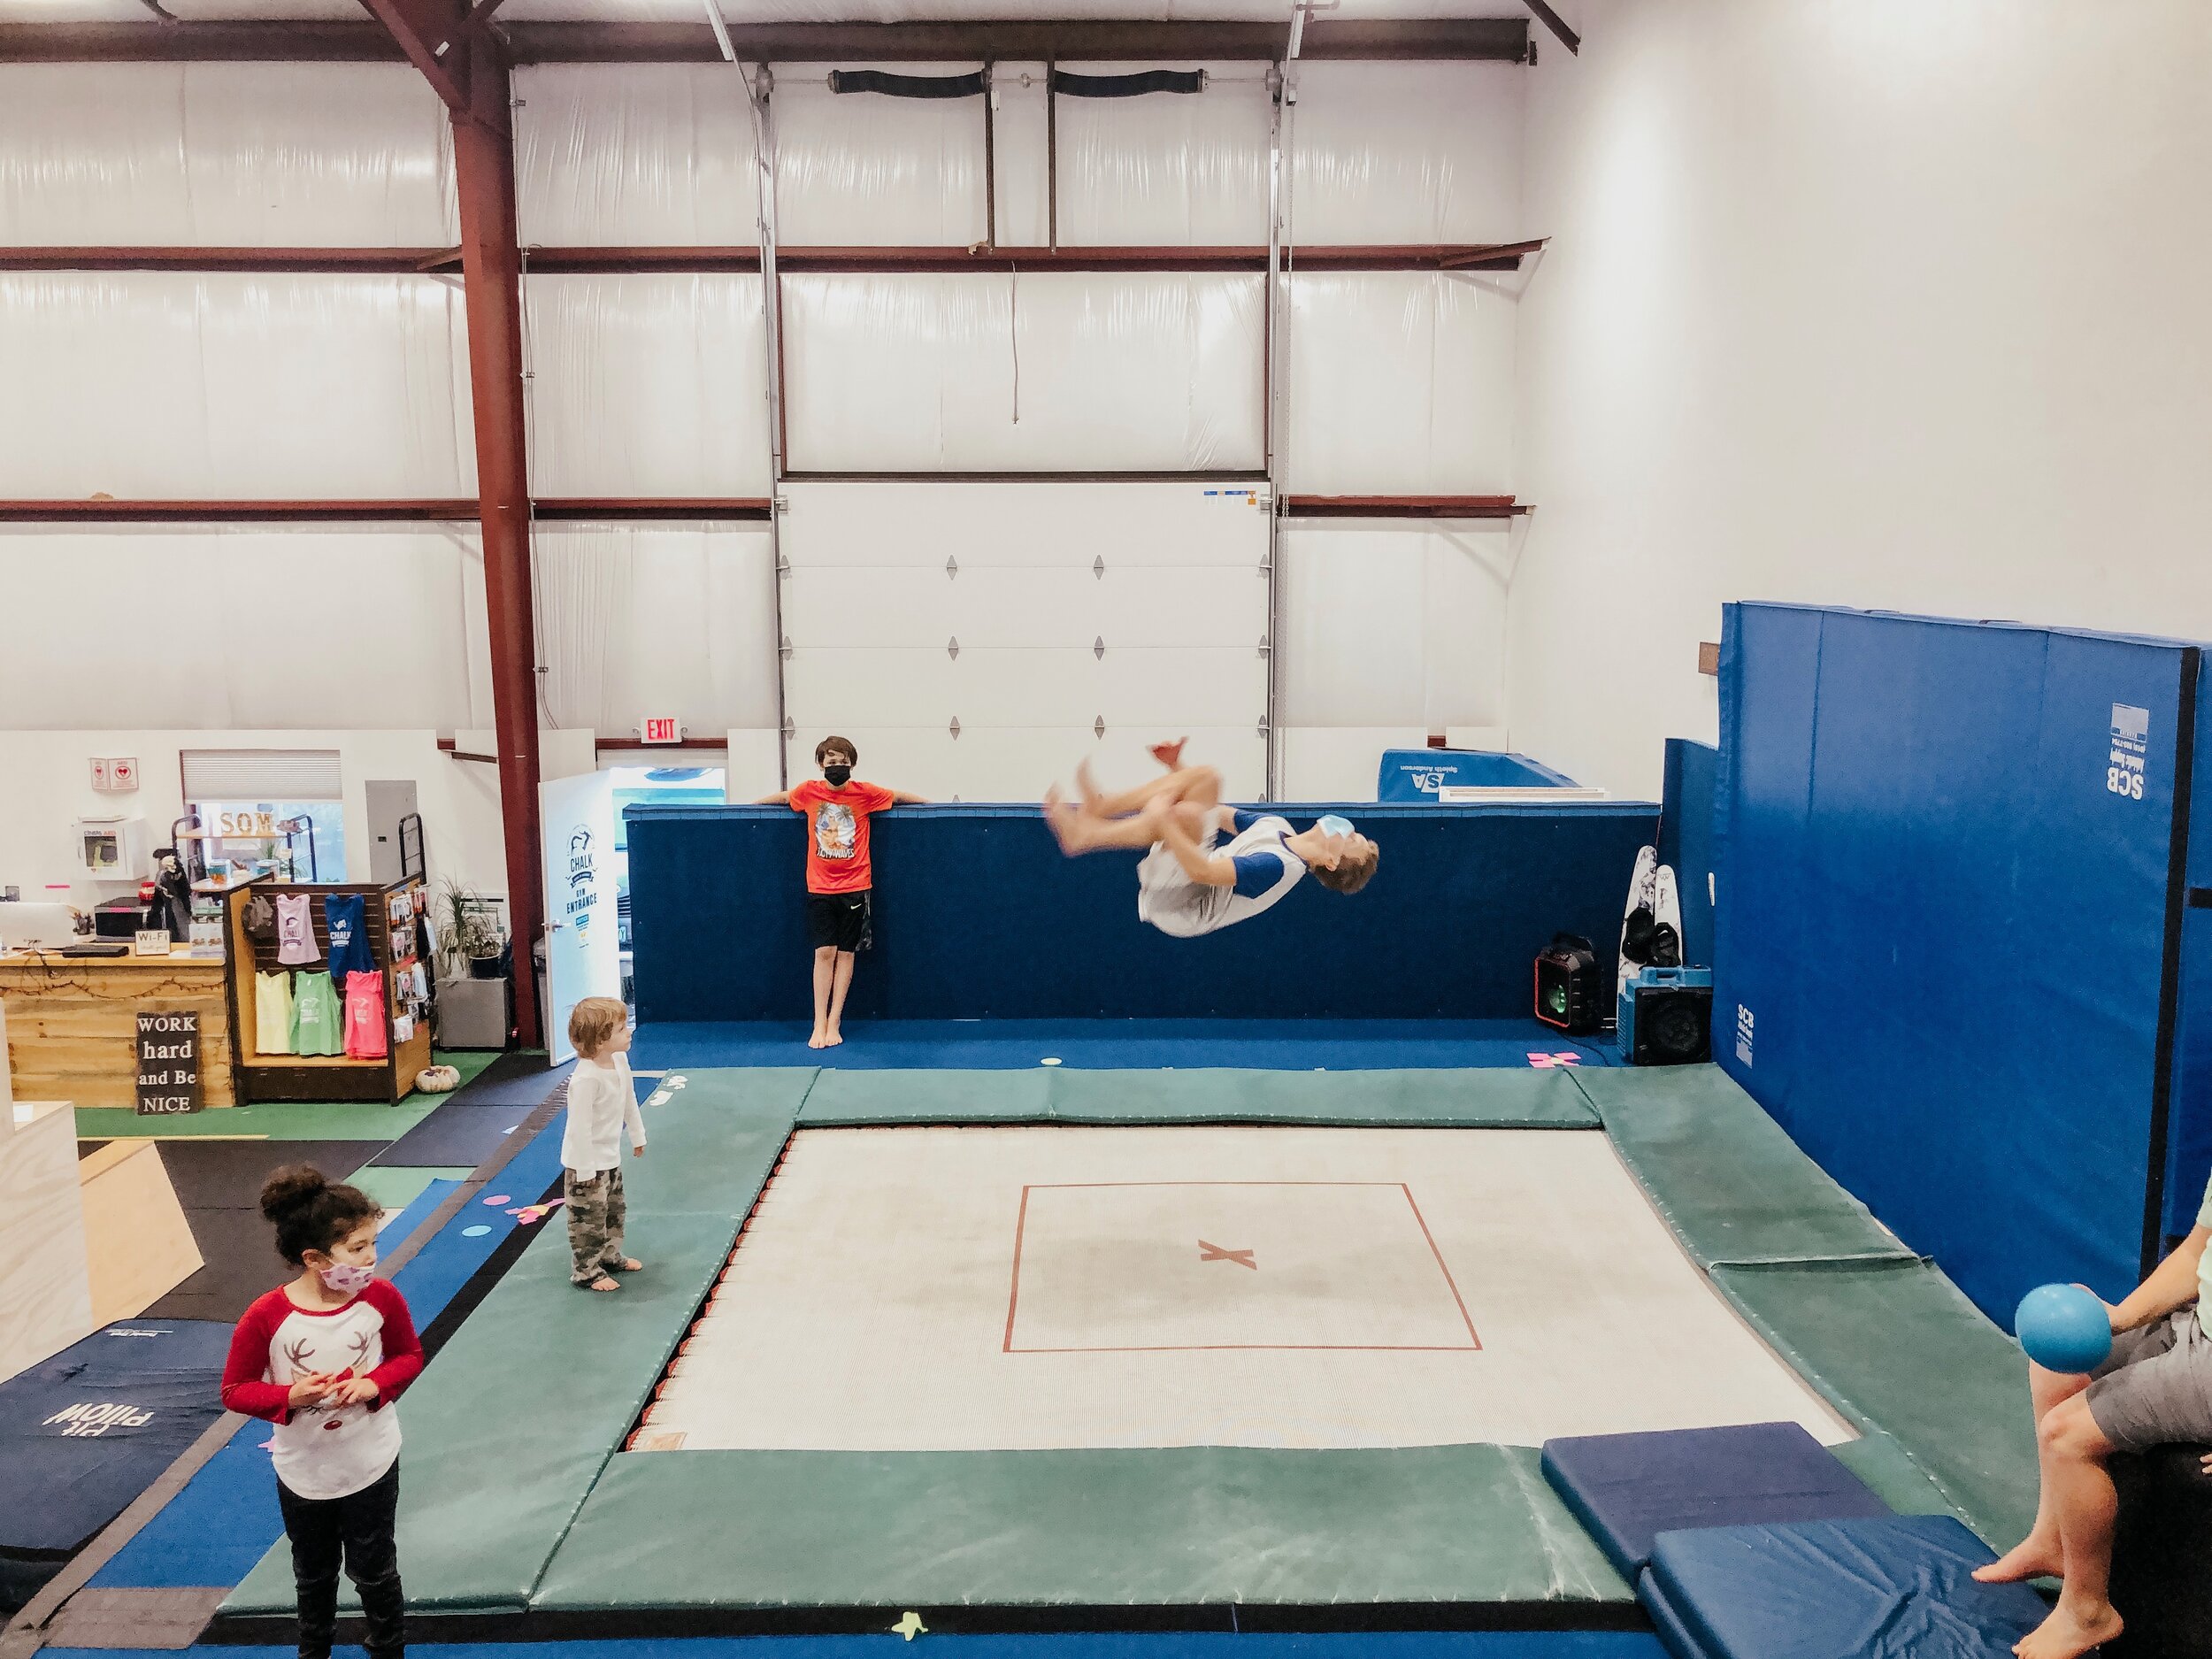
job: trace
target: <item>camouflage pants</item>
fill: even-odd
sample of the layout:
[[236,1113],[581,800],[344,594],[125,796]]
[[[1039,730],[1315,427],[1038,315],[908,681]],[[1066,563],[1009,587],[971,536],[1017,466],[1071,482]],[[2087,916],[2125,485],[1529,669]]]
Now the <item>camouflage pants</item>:
[[564,1194],[572,1258],[572,1282],[580,1286],[590,1285],[607,1269],[618,1267],[625,1257],[622,1246],[626,1209],[622,1174],[618,1168],[602,1171],[589,1179],[580,1179],[574,1171],[564,1171]]

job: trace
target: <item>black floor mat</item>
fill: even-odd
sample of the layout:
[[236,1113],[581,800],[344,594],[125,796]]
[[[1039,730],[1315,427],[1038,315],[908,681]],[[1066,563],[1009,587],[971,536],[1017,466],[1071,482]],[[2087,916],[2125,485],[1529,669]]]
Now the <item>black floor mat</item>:
[[258,1212],[259,1192],[270,1173],[283,1164],[310,1164],[334,1180],[342,1180],[368,1163],[383,1148],[376,1141],[230,1141],[178,1139],[156,1143],[205,1264],[145,1311],[146,1317],[235,1321],[255,1299],[294,1273],[275,1252],[273,1229]]

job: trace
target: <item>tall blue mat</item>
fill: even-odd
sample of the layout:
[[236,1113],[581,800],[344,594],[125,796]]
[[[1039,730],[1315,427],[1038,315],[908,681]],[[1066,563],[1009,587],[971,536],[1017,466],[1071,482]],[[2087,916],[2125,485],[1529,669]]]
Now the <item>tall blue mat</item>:
[[[1600,801],[1549,807],[1455,808],[1369,803],[1342,807],[1382,848],[1382,864],[1362,894],[1344,897],[1306,880],[1264,916],[1198,940],[1171,939],[1138,920],[1134,852],[1064,858],[1035,808],[951,806],[897,809],[874,826],[873,948],[861,956],[847,1010],[851,1018],[1510,1018],[1529,1014],[1531,961],[1558,931],[1617,938],[1621,902],[1638,849],[1653,839],[1655,806]],[[632,805],[626,810],[638,1014],[645,1022],[785,1020],[807,1018],[810,999],[800,815],[778,808]],[[1281,807],[1300,824],[1325,808]]]
[[1727,610],[1721,667],[1722,750],[1717,791],[1716,1057],[1823,1166],[2003,1324],[2024,1290],[2047,1280],[2082,1280],[2113,1300],[2132,1286],[2168,1228],[2170,1188],[2193,1210],[2212,1138],[2193,1131],[2185,1090],[2177,1116],[2172,1058],[2188,1021],[2212,1018],[2212,995],[2188,1009],[2180,995],[2184,872],[2197,738],[2198,648],[2176,641],[1791,606],[1740,603]]

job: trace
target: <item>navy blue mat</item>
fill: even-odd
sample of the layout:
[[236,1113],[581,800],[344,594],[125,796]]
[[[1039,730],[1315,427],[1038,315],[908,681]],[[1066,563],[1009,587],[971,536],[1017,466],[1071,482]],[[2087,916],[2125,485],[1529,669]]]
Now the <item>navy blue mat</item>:
[[1963,1525],[1947,1515],[1674,1531],[1661,1534],[1653,1548],[1650,1575],[1693,1639],[1714,1659],[2008,1659],[2013,1645],[2041,1622],[2047,1610],[2040,1596],[2024,1585],[1980,1585],[1970,1574],[1995,1557]]
[[375,1156],[372,1162],[376,1167],[474,1167],[492,1155],[541,1101],[542,1096],[529,1102],[469,1104],[456,1102],[442,1107]]
[[1647,1562],[1657,1533],[1680,1529],[1763,1523],[1886,1517],[1889,1508],[1798,1424],[1780,1422],[1701,1429],[1558,1438],[1545,1443],[1540,1462],[1544,1476],[1624,1577],[1633,1580]]
[[227,1324],[145,1318],[112,1324],[0,1385],[0,1600],[19,1601],[116,1517],[221,1415],[219,1380],[231,1335]]
[[1025,1069],[1053,1059],[1078,1070],[1197,1067],[1275,1070],[1367,1070],[1530,1066],[1532,1056],[1570,1055],[1586,1067],[1618,1064],[1611,1046],[1573,1041],[1531,1018],[1526,1020],[896,1020],[849,1022],[841,1046],[820,1052],[806,1047],[807,1024],[774,1022],[663,1023],[640,1025],[631,1058],[633,1068],[660,1070],[814,1064],[833,1069],[945,1068],[982,1070]]

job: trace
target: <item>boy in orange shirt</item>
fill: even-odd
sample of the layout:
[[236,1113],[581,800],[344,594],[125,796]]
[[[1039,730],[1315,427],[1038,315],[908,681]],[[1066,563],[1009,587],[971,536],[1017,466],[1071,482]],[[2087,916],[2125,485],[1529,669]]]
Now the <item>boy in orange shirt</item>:
[[813,947],[814,1028],[808,1046],[819,1048],[841,1045],[840,1021],[853,972],[856,952],[868,942],[872,875],[870,850],[870,816],[896,804],[925,804],[923,796],[852,780],[857,749],[849,739],[829,735],[816,747],[815,758],[824,776],[763,799],[759,804],[787,805],[808,817],[807,882],[809,929]]

